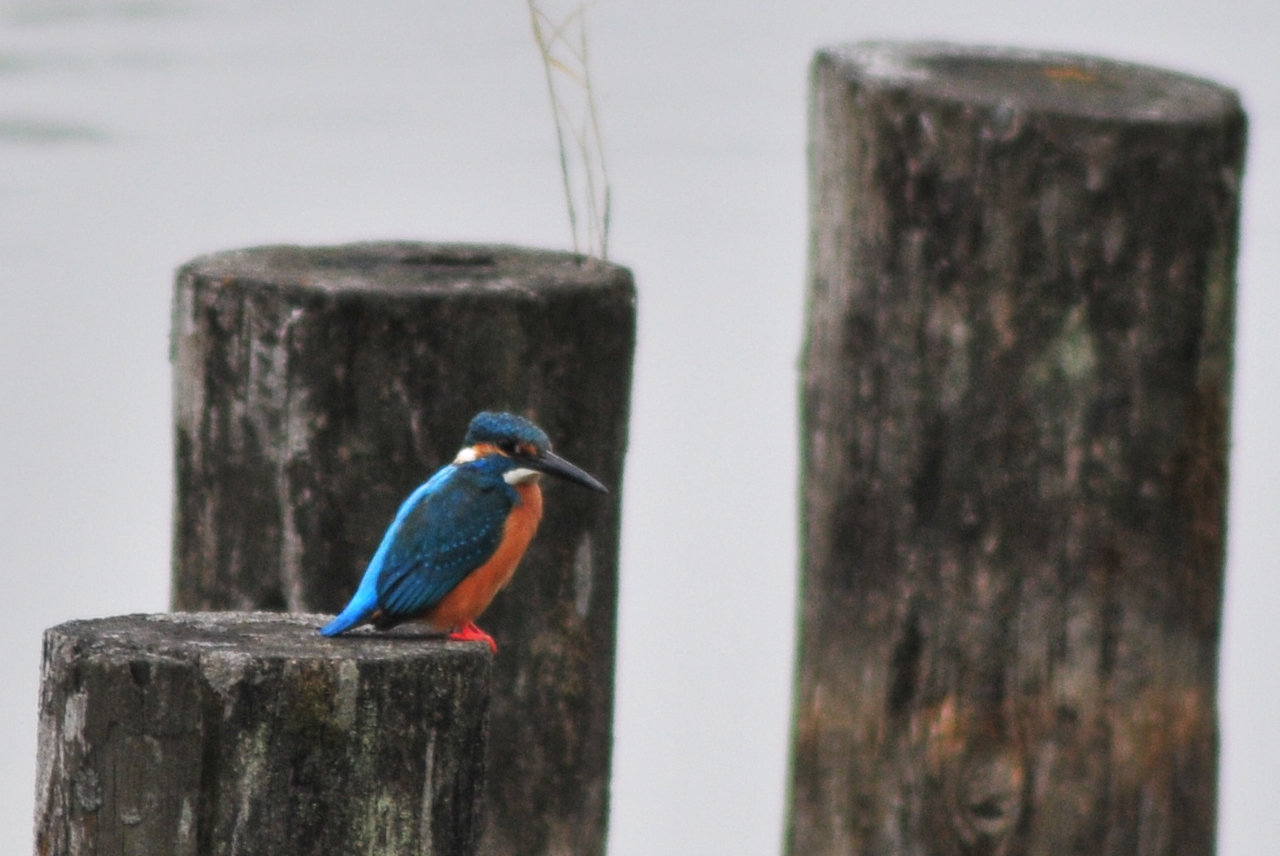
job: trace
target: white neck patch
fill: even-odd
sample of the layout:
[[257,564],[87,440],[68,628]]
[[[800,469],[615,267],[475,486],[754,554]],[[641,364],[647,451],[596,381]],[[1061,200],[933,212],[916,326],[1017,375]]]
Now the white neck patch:
[[474,447],[465,447],[459,451],[453,462],[455,465],[459,465],[476,461],[479,457]]
[[526,468],[518,468],[509,471],[503,475],[504,480],[509,484],[514,485],[529,482],[538,476],[540,472]]

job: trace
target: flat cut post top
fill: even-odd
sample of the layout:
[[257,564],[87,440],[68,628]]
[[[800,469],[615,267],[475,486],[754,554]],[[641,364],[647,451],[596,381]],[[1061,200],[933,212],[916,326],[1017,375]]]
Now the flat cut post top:
[[216,253],[195,259],[183,269],[216,280],[250,280],[267,285],[335,292],[350,290],[419,293],[445,293],[477,289],[498,291],[566,287],[597,287],[630,281],[629,272],[621,266],[571,253],[493,245],[404,242],[367,242],[323,247],[272,245]]
[[1140,120],[1173,123],[1214,121],[1242,110],[1235,91],[1205,80],[1157,68],[1079,55],[933,43],[864,42],[827,48],[819,52],[819,61],[832,61],[849,81],[875,87],[899,88],[965,104],[981,104],[1014,110],[1102,119]]
[[324,638],[316,630],[332,616],[301,614],[223,612],[134,615],[69,622],[54,629],[66,636],[77,639],[90,650],[111,656],[129,657],[146,654],[196,659],[210,655],[251,655],[256,659],[321,660],[358,659],[362,662],[385,661],[415,661],[427,656],[478,655],[488,656],[488,648],[477,643],[447,642],[441,637],[416,636],[411,630],[389,634],[356,634],[337,640]]

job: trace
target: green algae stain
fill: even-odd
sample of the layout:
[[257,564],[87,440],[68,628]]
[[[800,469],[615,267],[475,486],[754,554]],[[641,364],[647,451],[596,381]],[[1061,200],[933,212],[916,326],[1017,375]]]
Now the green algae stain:
[[1072,309],[1068,316],[1067,321],[1056,343],[1057,360],[1063,374],[1069,381],[1077,383],[1087,381],[1092,378],[1097,366],[1097,356],[1093,337],[1086,325],[1084,307],[1080,305]]
[[1229,242],[1220,241],[1210,256],[1203,314],[1202,343],[1201,356],[1197,371],[1197,382],[1202,387],[1216,385],[1229,389],[1232,370],[1235,314],[1235,299],[1234,258]]
[[1065,380],[1069,385],[1078,386],[1089,384],[1094,378],[1098,363],[1097,350],[1093,335],[1089,329],[1084,305],[1080,304],[1070,310],[1060,332],[1048,345],[1040,358],[1032,366],[1029,374],[1033,383],[1038,386]]

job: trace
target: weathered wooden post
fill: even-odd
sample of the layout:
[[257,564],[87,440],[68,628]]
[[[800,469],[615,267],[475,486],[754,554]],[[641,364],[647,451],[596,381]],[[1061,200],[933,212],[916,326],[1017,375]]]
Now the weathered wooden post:
[[1246,121],[1235,94],[1211,83],[1157,70],[1081,57],[923,45],[865,44],[822,51],[814,64],[812,122],[812,274],[803,387],[803,583],[789,839],[791,854],[1210,854],[1214,845],[1217,732],[1215,693],[1222,581],[1237,222]]
[[474,854],[481,829],[485,723],[489,694],[490,655],[484,645],[366,636],[340,642],[315,636],[315,616],[223,613],[126,617],[70,622],[46,631],[40,711],[36,846],[37,856],[86,856],[109,853],[125,856],[215,856],[219,854]]
[[603,852],[608,809],[620,502],[635,324],[634,287],[627,269],[579,256],[495,246],[380,243],[327,248],[267,247],[198,258],[178,272],[174,318],[177,473],[173,603],[176,609],[277,609],[334,613],[346,603],[400,502],[436,469],[454,458],[472,415],[483,409],[505,409],[531,416],[550,434],[559,452],[601,479],[613,491],[608,498],[547,481],[545,519],[512,584],[480,622],[502,645],[493,670],[487,813],[481,851],[488,855]]

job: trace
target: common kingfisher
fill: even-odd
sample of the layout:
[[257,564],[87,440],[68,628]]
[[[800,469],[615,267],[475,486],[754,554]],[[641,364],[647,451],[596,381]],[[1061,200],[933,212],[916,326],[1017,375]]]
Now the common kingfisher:
[[337,636],[367,621],[382,630],[406,621],[423,620],[431,629],[449,633],[449,639],[487,642],[496,654],[496,641],[473,623],[500,589],[508,583],[538,528],[544,508],[538,478],[541,473],[557,476],[600,492],[608,491],[597,479],[552,452],[547,434],[526,418],[508,413],[482,412],[471,421],[461,450],[452,463],[441,468],[403,502],[344,612],[320,630],[325,636]]

